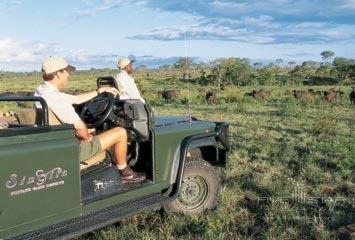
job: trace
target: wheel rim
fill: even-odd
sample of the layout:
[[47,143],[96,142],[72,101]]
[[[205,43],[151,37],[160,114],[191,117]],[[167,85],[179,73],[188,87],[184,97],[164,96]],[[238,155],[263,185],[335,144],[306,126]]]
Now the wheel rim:
[[183,180],[181,188],[180,194],[177,200],[178,205],[186,210],[191,210],[196,209],[200,207],[206,202],[208,195],[208,185],[205,179],[200,176],[188,176]]

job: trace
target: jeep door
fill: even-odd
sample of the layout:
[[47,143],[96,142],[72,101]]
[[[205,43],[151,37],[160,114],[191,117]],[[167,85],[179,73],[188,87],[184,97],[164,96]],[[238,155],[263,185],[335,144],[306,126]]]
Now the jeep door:
[[80,214],[80,176],[78,154],[78,145],[72,125],[44,126],[35,126],[30,126],[14,128],[0,129],[0,239],[19,234],[29,231],[71,218]]

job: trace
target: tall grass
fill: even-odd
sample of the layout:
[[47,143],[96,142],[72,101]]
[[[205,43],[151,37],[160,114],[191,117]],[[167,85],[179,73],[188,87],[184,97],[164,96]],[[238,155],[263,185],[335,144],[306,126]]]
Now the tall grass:
[[[229,169],[219,169],[222,180],[222,187],[217,208],[200,216],[186,216],[157,211],[149,211],[122,221],[116,224],[83,236],[78,239],[334,239],[333,230],[342,225],[355,222],[354,200],[355,188],[355,164],[354,127],[355,108],[347,98],[350,89],[341,86],[337,87],[345,92],[344,96],[331,103],[327,103],[320,99],[312,101],[297,101],[290,94],[291,89],[285,87],[267,87],[271,94],[268,99],[262,100],[245,97],[245,93],[251,91],[254,87],[231,87],[223,91],[218,91],[217,104],[207,105],[202,92],[212,87],[203,87],[191,84],[190,99],[185,85],[173,79],[167,80],[162,76],[154,76],[153,79],[138,78],[139,86],[147,91],[145,97],[152,106],[157,115],[188,115],[187,103],[189,102],[192,115],[200,119],[230,122],[230,138],[232,145]],[[14,78],[9,82],[1,82],[2,90],[30,90],[41,82],[40,76],[32,76],[25,79]],[[95,74],[73,74],[69,89],[95,89]],[[171,102],[166,102],[154,92],[166,89],[179,89],[183,93],[179,98]],[[316,90],[327,90],[327,86],[311,86]],[[299,86],[295,89],[307,88]]]

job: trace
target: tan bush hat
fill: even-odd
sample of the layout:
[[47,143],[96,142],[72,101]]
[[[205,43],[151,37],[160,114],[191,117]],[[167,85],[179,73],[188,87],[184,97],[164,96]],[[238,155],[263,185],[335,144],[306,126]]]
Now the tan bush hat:
[[69,71],[73,71],[76,69],[75,67],[68,64],[64,58],[56,56],[51,56],[44,60],[43,64],[42,62],[42,67],[41,69],[43,73],[49,74],[60,70],[65,69]]
[[135,60],[131,60],[128,58],[122,58],[118,60],[117,65],[118,68],[121,69],[125,68],[125,67],[131,63],[135,62],[133,61]]

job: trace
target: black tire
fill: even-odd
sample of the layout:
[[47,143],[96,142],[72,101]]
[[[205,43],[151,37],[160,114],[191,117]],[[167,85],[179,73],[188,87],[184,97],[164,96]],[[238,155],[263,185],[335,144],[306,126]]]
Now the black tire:
[[175,212],[182,213],[190,215],[199,214],[207,210],[214,209],[217,204],[218,195],[220,187],[220,180],[219,176],[212,166],[207,162],[203,160],[194,160],[186,163],[183,176],[183,180],[178,198],[164,207],[168,212]]

